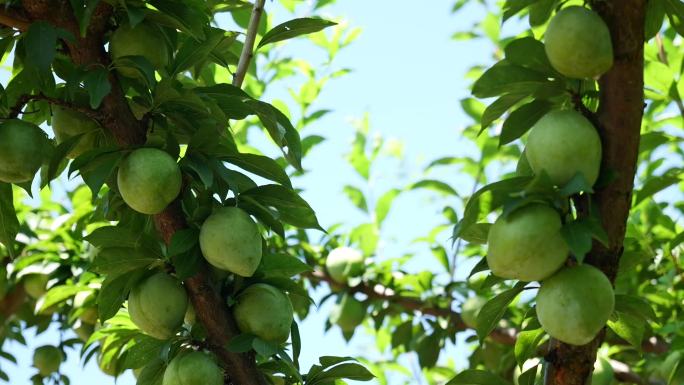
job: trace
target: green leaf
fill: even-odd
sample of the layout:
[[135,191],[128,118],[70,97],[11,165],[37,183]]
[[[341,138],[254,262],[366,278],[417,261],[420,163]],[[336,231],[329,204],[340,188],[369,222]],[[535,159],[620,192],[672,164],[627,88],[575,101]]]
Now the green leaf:
[[101,0],[70,0],[71,5],[79,24],[79,31],[81,36],[84,37],[86,36],[86,32],[90,22],[90,20],[94,11],[99,4]]
[[401,192],[401,190],[397,189],[392,189],[383,194],[378,200],[376,204],[375,211],[375,219],[378,227],[380,227],[387,216],[391,207],[392,203]]
[[665,11],[669,19],[671,26],[676,30],[679,35],[684,36],[684,4],[679,0],[664,0]]
[[79,292],[83,291],[85,289],[83,287],[79,286],[60,285],[52,288],[40,299],[36,305],[39,312],[49,308],[57,304],[64,302],[68,299],[72,297]]
[[355,206],[365,212],[368,212],[368,208],[366,200],[364,195],[362,191],[356,187],[349,185],[345,185],[343,190],[347,196],[352,202]]
[[146,268],[152,264],[162,261],[154,255],[146,253],[139,249],[120,247],[109,247],[100,250],[94,259],[91,265],[92,271],[102,274],[108,274],[113,276],[117,276],[133,270]]
[[371,223],[366,223],[358,226],[353,229],[350,234],[350,239],[354,243],[359,245],[364,255],[370,255],[374,253],[376,249],[379,239],[379,235],[377,227]]
[[154,359],[145,366],[138,377],[136,385],[162,385],[162,381],[165,370],[165,366],[163,361],[159,359]]
[[543,329],[539,328],[539,329],[521,331],[518,335],[515,343],[514,350],[516,361],[521,368],[523,363],[530,358],[537,356],[537,350],[540,343],[545,334]]
[[98,67],[86,73],[83,80],[84,86],[90,97],[90,107],[94,109],[98,109],[105,96],[109,94],[111,90],[111,85],[109,82],[108,77],[109,73],[107,69],[103,67]]
[[580,193],[580,192],[593,193],[594,191],[591,184],[587,181],[583,173],[578,172],[570,181],[560,188],[559,192],[561,196],[568,197]]
[[412,190],[417,189],[427,189],[435,191],[447,195],[459,196],[458,192],[446,183],[438,180],[426,179],[427,180],[422,180],[411,185],[408,188]]
[[543,43],[532,37],[524,37],[514,40],[505,46],[505,53],[506,59],[513,64],[528,68],[543,73],[555,76],[556,72],[551,65],[546,54]]
[[143,251],[160,257],[161,255],[158,244],[153,238],[143,232],[136,232],[127,227],[121,226],[105,226],[96,229],[86,236],[85,240],[97,247],[101,249],[110,248],[126,248],[139,249]]
[[421,368],[431,368],[435,367],[438,361],[441,349],[440,343],[442,338],[439,333],[436,332],[430,335],[423,336],[419,339],[416,345],[415,350],[418,356],[419,364]]
[[318,18],[299,18],[288,21],[277,26],[272,29],[265,34],[257,46],[257,50],[265,45],[281,41],[302,35],[314,33],[322,30],[326,28],[338,24],[334,22]]
[[41,72],[45,72],[49,71],[56,54],[57,32],[55,28],[50,24],[44,21],[37,21],[31,23],[24,36],[24,44],[27,57],[26,63],[34,66]]
[[241,168],[246,171],[250,172],[267,179],[281,184],[287,187],[292,187],[291,182],[287,174],[277,162],[270,158],[262,155],[243,153],[237,153],[235,154],[221,157],[221,160],[225,161]]
[[510,385],[510,383],[498,376],[490,372],[481,370],[465,370],[445,384],[448,385]]
[[[201,41],[196,40],[191,37],[186,38],[181,44],[175,57],[170,69],[170,74],[175,75],[192,67],[196,64],[206,61],[212,52],[223,40],[227,35],[226,31],[218,28],[208,27],[205,31],[204,37]],[[234,39],[237,34],[230,33]]]
[[250,351],[252,349],[253,341],[257,338],[253,335],[249,334],[240,334],[230,339],[225,347],[229,352],[238,353],[242,353]]
[[616,334],[630,343],[635,348],[639,351],[641,351],[641,344],[643,339],[646,326],[646,320],[642,317],[618,311],[615,311],[607,323],[611,330],[613,330]]
[[509,109],[522,100],[527,97],[527,94],[507,94],[500,97],[486,108],[482,116],[480,134],[496,120],[502,116]]
[[644,298],[632,295],[624,294],[615,294],[615,310],[620,312],[625,313],[648,320],[657,321],[657,316],[649,301]]
[[535,365],[531,368],[530,368],[521,374],[518,378],[518,384],[521,385],[535,385],[537,378],[537,374],[539,367],[539,365]]
[[646,4],[645,36],[645,40],[647,41],[656,36],[657,33],[661,30],[662,26],[665,16],[665,9],[664,0],[649,0]]
[[651,176],[642,187],[636,192],[636,196],[634,204],[635,206],[637,205],[646,199],[661,191],[682,181],[682,174],[684,170],[680,169],[671,169],[661,176]]
[[175,232],[172,237],[167,252],[168,256],[174,256],[190,251],[194,246],[198,244],[199,240],[199,230],[190,228],[188,229],[183,229]]
[[523,105],[511,113],[505,121],[503,125],[499,143],[500,146],[507,144],[517,139],[523,135],[542,117],[551,109],[552,103],[546,100],[540,99],[536,99],[531,102]]
[[313,209],[293,190],[283,186],[277,185],[263,185],[244,192],[239,196],[249,196],[261,204],[267,207],[272,207],[278,211],[281,220],[287,223],[300,228],[322,229],[319,224]]
[[98,313],[100,317],[100,322],[104,322],[115,315],[122,306],[132,288],[146,273],[146,269],[139,269],[123,275],[108,277],[103,283],[97,299],[98,307]]
[[470,243],[475,244],[486,244],[487,242],[488,234],[492,224],[488,223],[475,223],[467,228],[464,232],[460,234],[460,238]]
[[284,152],[290,164],[301,171],[301,143],[299,134],[286,115],[272,105],[253,99],[245,99],[245,104],[251,109],[252,113],[256,114],[273,140]]
[[561,234],[568,245],[572,253],[578,261],[581,263],[586,255],[592,248],[592,229],[587,224],[587,223],[581,220],[574,220],[576,221],[569,222],[563,225],[561,229]]
[[526,284],[525,282],[518,282],[514,287],[499,294],[487,302],[482,308],[478,314],[476,322],[477,327],[476,332],[481,342],[494,330],[506,311],[511,302],[517,297],[524,288]]
[[0,183],[0,241],[5,247],[10,255],[11,259],[16,257],[14,244],[17,233],[19,232],[20,226],[14,206],[12,185],[7,183]]
[[313,271],[312,267],[302,261],[298,258],[285,254],[277,254],[265,253],[262,258],[261,263],[257,271],[267,277],[279,276],[280,277],[291,277],[306,272]]
[[252,340],[252,348],[260,355],[266,357],[270,357],[274,355],[278,352],[278,347],[273,344],[263,340],[257,337]]
[[360,364],[351,362],[343,363],[330,367],[308,379],[307,384],[312,385],[317,385],[330,384],[329,380],[342,379],[346,379],[356,381],[369,381],[375,378],[375,377],[370,371]]
[[531,5],[529,11],[529,22],[530,26],[535,27],[543,25],[550,18],[553,11],[556,7],[560,0],[539,0],[539,1]]
[[204,38],[204,28],[209,22],[208,16],[203,10],[204,4],[199,2],[167,0],[150,0],[149,3],[162,12],[164,16],[169,18],[175,22],[177,27],[187,33],[198,39]]
[[136,369],[144,366],[155,358],[158,357],[162,348],[167,342],[142,334],[137,334],[132,340],[128,342],[128,347],[126,350],[123,361],[120,363],[123,368],[131,368]]
[[507,94],[524,94],[528,95],[532,94],[549,81],[545,75],[536,71],[504,61],[500,62],[488,69],[473,85],[472,94],[477,97],[482,98],[492,97]]
[[413,336],[413,324],[412,320],[408,320],[401,324],[392,332],[391,341],[391,345],[394,350],[402,346],[404,346],[408,351],[411,340]]

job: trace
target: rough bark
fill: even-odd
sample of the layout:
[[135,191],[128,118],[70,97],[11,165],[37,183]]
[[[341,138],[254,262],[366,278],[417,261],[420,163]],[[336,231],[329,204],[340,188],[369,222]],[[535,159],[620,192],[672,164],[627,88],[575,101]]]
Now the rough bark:
[[[606,22],[611,32],[615,58],[614,67],[600,78],[600,105],[597,116],[603,149],[602,170],[611,172],[615,176],[609,183],[597,189],[593,202],[600,215],[602,223],[608,235],[609,242],[606,248],[596,242],[585,261],[602,270],[613,281],[617,273],[631,201],[637,159],[644,100],[643,93],[643,55],[645,10],[646,0],[594,0],[592,6]],[[546,358],[549,363],[546,378],[545,385],[588,385],[596,356],[596,351],[606,335],[604,330],[590,343],[584,346],[573,346],[551,340]]]
[[[185,285],[195,309],[198,319],[208,332],[207,345],[223,363],[231,383],[242,385],[260,385],[265,384],[263,377],[257,369],[253,355],[228,352],[225,347],[228,341],[239,332],[229,310],[217,291],[210,284],[204,266],[201,272],[185,281]],[[23,12],[31,22],[42,20],[69,31],[77,38],[74,42],[65,42],[68,53],[74,63],[87,68],[98,65],[107,67],[112,63],[104,49],[105,34],[110,26],[110,21],[113,11],[112,7],[104,2],[100,4],[94,13],[85,37],[81,36],[69,2],[62,0],[22,0]],[[98,111],[98,120],[105,128],[110,130],[121,147],[126,148],[139,146],[145,143],[146,135],[146,126],[136,119],[129,106],[116,75],[112,71],[108,78],[113,89],[104,99]],[[187,227],[179,204],[176,202],[154,217],[160,236],[168,243],[175,232]]]

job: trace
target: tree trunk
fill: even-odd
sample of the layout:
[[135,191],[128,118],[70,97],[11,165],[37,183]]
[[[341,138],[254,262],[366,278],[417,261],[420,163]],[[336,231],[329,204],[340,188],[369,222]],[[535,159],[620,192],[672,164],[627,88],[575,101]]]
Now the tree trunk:
[[[595,242],[586,262],[599,268],[613,281],[617,273],[619,262],[623,249],[623,244],[630,207],[638,154],[640,131],[644,105],[643,86],[644,58],[643,49],[646,0],[592,0],[592,6],[606,22],[611,32],[615,59],[614,66],[600,78],[600,104],[597,116],[603,149],[602,170],[613,175],[613,179],[607,184],[597,188],[593,203],[600,214],[602,224],[608,235],[609,242],[607,248]],[[552,340],[546,358],[548,362],[545,385],[584,385],[589,383],[597,351],[605,336],[605,329],[590,343],[584,346],[573,346]]]

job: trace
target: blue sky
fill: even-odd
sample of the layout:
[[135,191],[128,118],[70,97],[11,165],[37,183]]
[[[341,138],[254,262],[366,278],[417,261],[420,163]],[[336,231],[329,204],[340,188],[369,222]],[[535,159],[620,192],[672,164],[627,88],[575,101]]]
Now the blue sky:
[[[344,159],[354,132],[349,120],[369,114],[371,130],[387,138],[395,138],[405,143],[405,157],[401,161],[381,163],[376,172],[373,188],[378,194],[389,188],[402,186],[408,180],[416,180],[428,161],[441,157],[473,153],[478,150],[458,140],[462,128],[469,123],[459,106],[459,101],[469,93],[465,72],[471,65],[489,63],[490,47],[482,42],[457,42],[450,39],[454,32],[468,29],[482,15],[474,11],[460,12],[457,17],[451,14],[452,0],[436,0],[420,2],[401,0],[345,0],[325,9],[323,16],[345,19],[351,25],[364,29],[357,41],[339,55],[334,63],[335,67],[353,69],[351,74],[328,83],[315,107],[335,110],[309,130],[328,138],[305,159],[304,166],[311,172],[295,181],[296,186],[305,188],[304,196],[316,211],[323,228],[338,222],[358,223],[364,218],[347,200],[341,189],[346,184],[360,185],[360,180]],[[433,202],[420,193],[400,197],[386,221],[383,255],[390,256],[410,250],[426,252],[427,248],[411,244],[411,240],[421,235],[442,221],[440,211],[447,201]],[[322,331],[329,304],[300,325],[303,341],[302,367],[307,368],[322,355],[354,355],[360,352],[367,352],[372,341],[359,335],[348,344],[344,342],[338,329],[333,328],[326,334]],[[29,378],[35,371],[29,368],[33,346],[59,342],[57,332],[49,332],[36,339],[26,337],[31,343],[30,350],[14,344],[5,347],[18,357],[19,366],[2,367],[11,374],[13,385],[30,384]],[[93,361],[83,368],[75,351],[62,369],[71,379],[71,385],[114,384],[114,379],[101,374]],[[294,56],[317,58],[318,51],[309,44],[292,42],[284,45],[280,49],[295,52]],[[444,171],[438,176],[460,190],[462,182],[454,169]],[[289,17],[275,2],[267,2],[277,24]],[[116,384],[129,385],[136,383],[129,372],[117,380]],[[265,98],[286,96],[286,89],[267,94]],[[451,352],[457,356],[457,362],[463,362],[464,351]]]

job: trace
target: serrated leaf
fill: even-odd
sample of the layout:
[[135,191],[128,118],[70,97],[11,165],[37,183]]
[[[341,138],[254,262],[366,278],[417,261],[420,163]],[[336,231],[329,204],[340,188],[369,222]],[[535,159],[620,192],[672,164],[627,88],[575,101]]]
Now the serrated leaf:
[[615,294],[615,310],[624,313],[630,314],[636,317],[641,317],[653,321],[657,320],[656,314],[652,307],[650,302],[644,298],[632,295],[624,294]]
[[83,80],[84,86],[90,97],[90,107],[94,109],[98,109],[102,101],[111,91],[111,85],[108,79],[109,74],[106,68],[102,67],[97,67],[89,71],[85,75]]
[[91,265],[92,271],[102,274],[106,274],[116,276],[126,273],[132,270],[145,268],[153,264],[162,261],[154,255],[146,253],[139,249],[119,247],[112,247],[99,250]]
[[480,134],[496,120],[502,116],[509,109],[522,100],[527,97],[527,94],[507,94],[500,97],[489,105],[487,107],[482,115],[481,122],[481,128],[478,135]]
[[228,351],[235,353],[242,353],[250,351],[252,348],[253,341],[257,338],[253,335],[249,334],[240,334],[230,339],[230,340],[225,347]]
[[507,60],[512,63],[521,66],[537,71],[551,75],[556,73],[548,60],[543,43],[537,40],[533,37],[524,37],[511,41],[505,48],[505,55]]
[[268,31],[262,38],[257,47],[257,50],[266,45],[285,40],[302,35],[314,33],[322,30],[326,28],[338,24],[334,22],[318,18],[297,18],[281,24]]
[[619,336],[627,341],[635,348],[641,352],[641,344],[643,339],[646,326],[646,321],[644,318],[627,313],[616,311],[606,325]]
[[121,364],[122,368],[129,368],[136,369],[144,366],[158,356],[160,351],[167,342],[142,334],[138,334],[128,343],[125,356]]
[[173,235],[169,244],[167,252],[168,256],[175,256],[186,252],[191,250],[194,246],[198,244],[199,240],[199,230],[190,228],[188,229],[183,229],[175,232]]
[[308,379],[307,383],[311,385],[319,385],[328,384],[330,380],[341,379],[345,379],[357,381],[369,381],[375,378],[375,377],[370,371],[360,364],[351,362],[346,362],[330,367]]
[[104,322],[115,315],[122,306],[127,297],[131,289],[143,276],[147,272],[144,270],[135,270],[128,274],[113,277],[109,277],[103,282],[102,287],[99,293],[97,302],[98,304],[98,313],[100,317],[100,322]]
[[518,282],[514,287],[499,294],[487,302],[482,308],[478,314],[476,324],[476,332],[481,342],[494,330],[506,311],[511,302],[521,293],[527,283],[523,282]]
[[401,192],[401,190],[397,189],[393,189],[388,191],[381,196],[376,203],[375,212],[375,220],[379,228],[387,216],[391,208],[392,203]]
[[365,197],[362,191],[356,187],[349,185],[345,185],[343,190],[347,196],[352,202],[355,206],[365,212],[368,212],[368,208]]
[[492,224],[488,223],[475,223],[467,228],[462,234],[461,232],[460,238],[470,243],[475,244],[486,244],[487,242],[488,234]]
[[235,153],[237,154],[220,157],[225,161],[241,168],[246,171],[250,172],[267,179],[281,184],[287,187],[292,187],[291,182],[287,174],[277,162],[270,158],[262,155],[241,153]]
[[536,71],[504,61],[500,62],[488,69],[473,85],[472,94],[479,98],[485,98],[508,94],[521,94],[530,95],[537,91],[539,88],[549,81],[545,75]]

